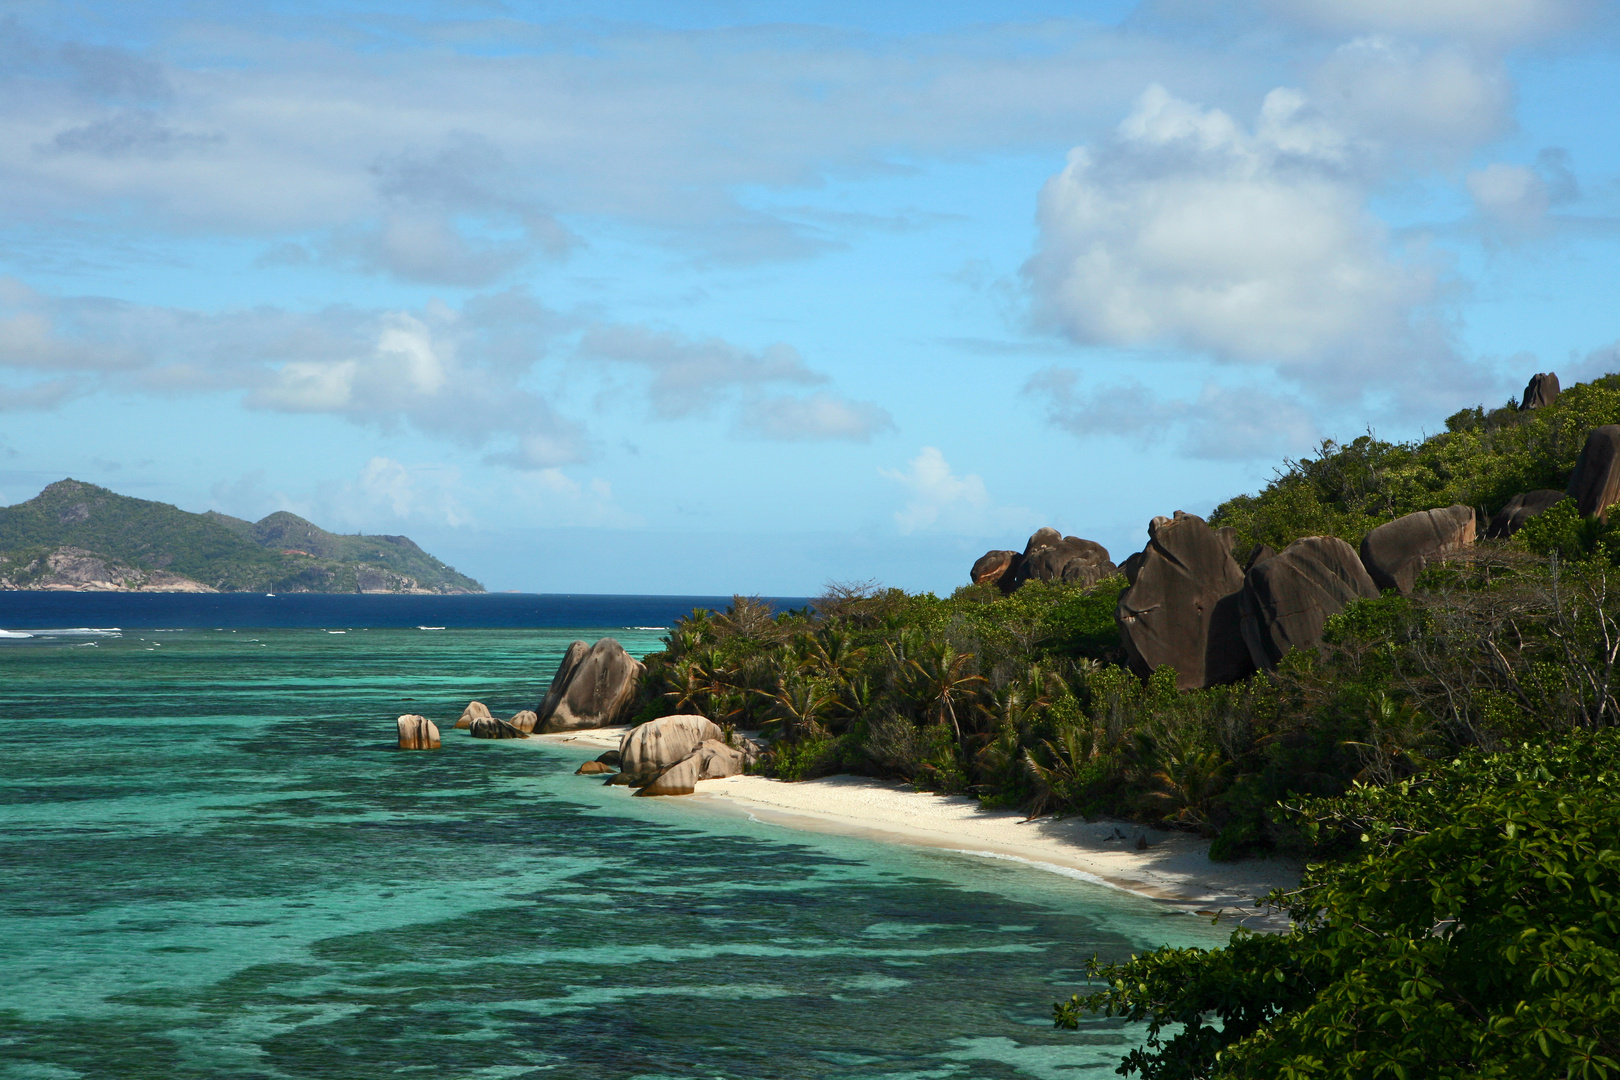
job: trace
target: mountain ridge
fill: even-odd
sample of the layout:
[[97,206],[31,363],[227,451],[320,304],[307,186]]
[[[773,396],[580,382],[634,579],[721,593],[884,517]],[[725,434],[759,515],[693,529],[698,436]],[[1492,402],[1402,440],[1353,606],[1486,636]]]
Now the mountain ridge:
[[254,523],[212,510],[193,514],[169,504],[121,495],[106,488],[68,478],[48,485],[35,498],[0,510],[0,590],[26,589],[124,591],[484,593],[482,584],[446,565],[403,535],[336,535],[288,511],[277,511]]

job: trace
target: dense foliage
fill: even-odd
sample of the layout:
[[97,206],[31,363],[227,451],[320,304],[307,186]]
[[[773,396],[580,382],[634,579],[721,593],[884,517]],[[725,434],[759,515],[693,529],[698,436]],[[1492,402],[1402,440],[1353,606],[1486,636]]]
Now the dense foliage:
[[295,591],[358,592],[363,579],[387,581],[407,576],[429,590],[482,592],[482,585],[438,561],[404,537],[336,536],[286,512],[274,514],[257,525],[215,513],[193,514],[164,503],[127,497],[94,485],[68,480],[49,485],[37,498],[0,510],[0,565],[17,588],[46,573],[43,555],[67,546],[144,570],[160,570],[182,575],[223,591]]
[[1309,835],[1353,844],[1347,858],[1309,868],[1299,891],[1273,897],[1296,921],[1289,935],[1237,934],[1222,950],[1164,949],[1120,963],[1091,965],[1103,988],[1055,1007],[1058,1025],[1079,1028],[1095,1012],[1149,1023],[1149,1041],[1119,1069],[1155,1080],[1206,1078],[1620,1077],[1620,733],[1610,728],[1492,755],[1475,752],[1383,788],[1358,786],[1343,797],[1293,802],[1287,811]]
[[[835,588],[809,610],[777,614],[740,597],[725,614],[698,612],[674,628],[665,651],[650,658],[640,715],[690,710],[775,736],[769,768],[786,779],[842,770],[901,777],[924,789],[975,794],[987,805],[1120,816],[1216,836],[1215,857],[1303,842],[1293,825],[1273,811],[1280,798],[1342,794],[1352,782],[1385,783],[1410,775],[1427,760],[1612,724],[1620,713],[1613,688],[1620,633],[1613,526],[1579,519],[1566,501],[1531,522],[1513,542],[1490,543],[1422,577],[1416,595],[1358,602],[1330,622],[1324,643],[1238,685],[1178,693],[1167,670],[1144,682],[1126,671],[1114,615],[1121,577],[1093,587],[1031,581],[1008,597],[989,587],[965,587],[947,599],[868,587]],[[1366,529],[1413,510],[1462,501],[1492,512],[1519,491],[1563,486],[1589,428],[1620,419],[1620,375],[1567,389],[1554,405],[1534,411],[1466,409],[1449,419],[1447,431],[1418,443],[1394,444],[1365,437],[1288,466],[1261,494],[1229,500],[1211,522],[1235,525],[1245,540],[1281,546],[1302,535],[1337,534],[1356,544]]]
[[1304,535],[1334,535],[1356,545],[1370,528],[1409,512],[1461,503],[1492,514],[1516,494],[1539,489],[1564,489],[1588,432],[1596,426],[1620,422],[1620,375],[1611,375],[1569,388],[1550,406],[1521,413],[1510,404],[1490,412],[1478,407],[1459,411],[1446,421],[1447,431],[1414,443],[1392,443],[1367,435],[1343,444],[1325,441],[1315,456],[1292,461],[1261,494],[1238,496],[1220,505],[1209,518],[1213,526],[1233,525],[1245,544],[1266,543],[1278,549]]

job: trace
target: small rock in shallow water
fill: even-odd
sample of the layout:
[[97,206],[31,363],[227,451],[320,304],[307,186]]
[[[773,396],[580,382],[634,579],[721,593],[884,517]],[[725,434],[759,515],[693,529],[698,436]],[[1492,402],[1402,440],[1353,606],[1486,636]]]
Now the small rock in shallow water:
[[536,725],[537,717],[535,712],[528,710],[523,710],[515,714],[509,722],[515,727],[526,733],[532,733]]
[[621,766],[621,755],[617,749],[609,750],[598,756],[595,760],[603,764],[617,768]]
[[575,775],[593,775],[606,774],[614,772],[613,768],[599,761],[592,761],[583,762],[576,771]]
[[469,729],[472,721],[479,718],[487,718],[492,715],[486,706],[478,701],[471,701],[464,710],[454,726],[458,729]]
[[435,725],[424,717],[416,714],[406,714],[398,717],[397,723],[399,748],[411,750],[435,749],[441,746],[439,729]]
[[528,734],[507,721],[492,717],[479,717],[472,721],[469,728],[469,733],[473,738],[490,739],[520,739],[529,738]]

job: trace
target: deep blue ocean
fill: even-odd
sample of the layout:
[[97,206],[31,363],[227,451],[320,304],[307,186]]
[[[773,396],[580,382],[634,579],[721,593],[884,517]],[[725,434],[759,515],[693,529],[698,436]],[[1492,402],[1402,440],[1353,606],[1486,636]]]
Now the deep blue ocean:
[[[667,622],[703,597],[256,597],[0,593],[0,716],[9,737],[0,758],[0,1077],[207,1080],[211,1078],[796,1078],[1105,1078],[1142,1031],[1100,1019],[1071,1034],[1050,1028],[1050,1004],[1079,988],[1085,962],[1167,943],[1217,945],[1226,932],[1139,898],[1016,862],[791,830],[752,820],[717,799],[640,799],[572,773],[588,752],[540,741],[475,741],[449,727],[470,698],[504,714],[535,705],[570,639],[614,635],[637,655],[657,649]],[[445,734],[439,752],[398,752],[393,719],[407,710],[436,718]]]

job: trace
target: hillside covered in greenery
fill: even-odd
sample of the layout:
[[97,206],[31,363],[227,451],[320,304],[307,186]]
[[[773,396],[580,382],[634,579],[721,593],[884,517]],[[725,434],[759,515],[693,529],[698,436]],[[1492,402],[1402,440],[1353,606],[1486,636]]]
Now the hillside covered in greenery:
[[1095,990],[1057,1008],[1060,1025],[1085,1027],[1094,1012],[1150,1022],[1155,1039],[1121,1068],[1148,1077],[1620,1076],[1620,801],[1614,784],[1620,756],[1620,520],[1559,499],[1594,428],[1620,423],[1620,375],[1569,388],[1543,408],[1466,409],[1447,419],[1444,432],[1405,444],[1364,436],[1285,464],[1263,491],[1222,502],[1209,519],[1240,551],[1325,535],[1358,545],[1370,530],[1417,511],[1471,506],[1478,529],[1515,496],[1545,489],[1551,505],[1508,538],[1479,539],[1421,570],[1412,589],[1352,600],[1328,620],[1321,640],[1231,684],[1181,691],[1172,667],[1132,673],[1116,616],[1128,581],[1028,581],[1009,594],[990,584],[964,586],[945,598],[862,585],[834,586],[809,609],[778,613],[740,596],[726,613],[697,612],[674,627],[641,689],[640,718],[687,711],[775,736],[765,767],[787,780],[843,771],[907,780],[920,789],[976,796],[984,807],[1123,818],[1212,837],[1212,859],[1285,851],[1314,861],[1300,893],[1272,898],[1296,920],[1291,935],[1238,935],[1225,950],[1163,950],[1093,974]]
[[97,486],[68,479],[48,485],[36,498],[0,510],[0,576],[10,588],[48,587],[65,554],[100,559],[135,571],[163,572],[221,591],[314,592],[483,592],[480,584],[434,558],[405,536],[334,535],[290,513],[276,512],[256,524],[213,512],[193,514],[164,503],[127,497]]

